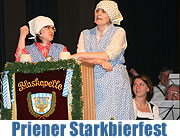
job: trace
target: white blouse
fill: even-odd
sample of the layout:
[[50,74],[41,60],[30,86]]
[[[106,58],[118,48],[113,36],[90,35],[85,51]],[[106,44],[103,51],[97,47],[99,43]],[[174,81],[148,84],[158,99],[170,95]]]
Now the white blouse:
[[[126,34],[124,29],[120,27],[117,31],[113,36],[110,43],[107,47],[104,52],[106,52],[110,59],[111,60],[113,60],[117,58],[127,47]],[[84,43],[84,39],[82,31],[79,38],[79,41],[77,47],[78,47],[77,49],[77,53],[81,52],[85,52]],[[98,42],[100,39],[100,33],[96,28],[97,35],[97,37],[96,35]],[[107,30],[109,28],[106,28],[103,32],[102,34],[104,34]]]
[[155,104],[154,103],[153,110],[154,111],[152,111],[150,103],[148,101],[148,105],[151,112],[143,112],[137,109],[135,101],[133,99],[133,104],[135,117],[136,120],[137,116],[143,118],[148,118],[154,120],[161,120],[161,117],[159,115],[159,109],[157,105]]

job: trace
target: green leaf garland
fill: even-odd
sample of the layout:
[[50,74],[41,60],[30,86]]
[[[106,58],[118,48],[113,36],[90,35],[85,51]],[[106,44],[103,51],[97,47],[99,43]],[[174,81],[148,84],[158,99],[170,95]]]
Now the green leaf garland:
[[[61,60],[54,62],[39,62],[35,64],[26,62],[26,63],[17,62],[9,63],[4,69],[4,71],[9,71],[8,75],[9,85],[11,94],[12,96],[12,76],[13,74],[18,72],[25,73],[43,73],[44,71],[51,70],[59,70],[61,69],[66,70],[70,68],[73,69],[73,74],[71,83],[72,87],[72,98],[73,96],[72,105],[72,113],[71,111],[72,119],[75,120],[82,120],[82,114],[83,102],[81,98],[82,96],[82,92],[81,88],[82,84],[81,74],[80,65],[76,63],[76,61],[72,59],[68,59],[70,60]],[[2,110],[2,120],[11,120],[12,113],[12,109],[4,109],[3,105],[3,103],[1,108]],[[2,75],[2,79],[3,77],[5,75]],[[3,102],[3,97],[2,99],[2,104]]]

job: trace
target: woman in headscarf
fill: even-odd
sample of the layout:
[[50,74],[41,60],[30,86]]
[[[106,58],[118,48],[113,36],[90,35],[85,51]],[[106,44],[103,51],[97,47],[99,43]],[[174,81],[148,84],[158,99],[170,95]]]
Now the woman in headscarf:
[[[44,61],[47,56],[51,56],[55,62],[56,61],[58,60],[58,56],[61,51],[66,52],[67,50],[67,49],[64,45],[55,43],[51,44],[52,39],[53,41],[54,35],[55,30],[54,23],[50,18],[43,16],[38,16],[36,17],[28,22],[29,26],[29,29],[26,25],[21,27],[20,30],[20,35],[17,49],[15,54],[16,62],[19,62],[20,58],[21,55],[26,54],[30,54],[32,58],[32,62]],[[30,33],[33,37],[29,38],[32,39],[36,40],[35,41],[33,44],[25,46],[25,42],[26,36]]]
[[103,0],[98,3],[96,7],[94,15],[95,21],[94,21],[97,25],[96,27],[89,30],[85,30],[81,32],[78,45],[77,54],[71,55],[77,59],[81,59],[87,62],[95,64],[94,71],[95,96],[96,120],[108,120],[112,119],[119,120],[127,120],[134,119],[133,105],[129,77],[126,68],[123,64],[125,63],[124,54],[125,50],[127,46],[125,30],[120,27],[116,27],[112,24],[118,24],[119,26],[123,18],[118,8],[117,4],[113,1],[107,0]]

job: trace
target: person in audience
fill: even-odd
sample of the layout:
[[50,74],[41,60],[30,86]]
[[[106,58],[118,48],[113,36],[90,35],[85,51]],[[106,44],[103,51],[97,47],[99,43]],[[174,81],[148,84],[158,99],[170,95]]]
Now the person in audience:
[[160,72],[158,76],[158,77],[160,81],[158,85],[156,86],[154,86],[154,94],[152,99],[150,100],[153,101],[160,101],[165,99],[165,92],[167,85],[168,87],[169,81],[169,74],[174,72],[173,71],[173,70],[168,67],[163,67]]
[[153,95],[153,87],[152,83],[150,79],[147,75],[142,74],[137,76],[136,76],[134,80],[133,79],[133,84],[132,88],[133,92],[134,95],[132,96],[134,97],[133,102],[135,118],[137,120],[159,120],[161,119],[159,115],[159,110],[157,105],[156,104],[152,104],[149,102],[151,99]]
[[180,102],[180,86],[176,84],[171,84],[173,85],[169,85],[167,88],[166,93],[166,99],[169,100],[179,100]]
[[124,54],[125,50],[127,46],[126,35],[125,31],[122,27],[114,26],[115,23],[119,25],[123,18],[119,10],[116,2],[108,0],[103,0],[98,3],[94,12],[95,22],[97,26],[89,30],[87,29],[81,32],[78,45],[77,54],[71,56],[77,59],[82,59],[87,62],[95,64],[94,71],[95,96],[96,120],[108,120],[112,119],[119,120],[129,120],[134,119],[133,105],[132,100],[132,96],[129,78],[126,68],[123,64],[125,63]]
[[[54,38],[54,33],[56,30],[54,24],[54,22],[48,17],[42,16],[38,16],[28,22],[29,26],[29,28],[25,25],[20,28],[20,35],[18,44],[17,49],[15,55],[15,62],[19,62],[20,60],[20,56],[24,54],[30,54],[32,58],[32,62],[44,61],[47,56],[51,56],[55,62],[56,61],[58,60],[58,56],[60,52],[67,52],[67,48],[64,45],[55,43],[51,43],[51,42]],[[34,39],[35,42],[33,44],[25,46],[25,40],[30,31],[30,33],[32,36],[32,37],[28,39]]]

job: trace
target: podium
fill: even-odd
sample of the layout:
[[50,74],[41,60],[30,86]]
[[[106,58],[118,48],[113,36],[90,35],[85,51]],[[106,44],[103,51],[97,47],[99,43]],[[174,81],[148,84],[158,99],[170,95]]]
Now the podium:
[[93,120],[97,119],[95,117],[95,103],[94,86],[94,80],[93,69],[94,65],[93,64],[89,64],[89,63],[84,62],[82,63],[81,64],[82,81],[82,91],[83,107],[83,120]]
[[[68,114],[68,119],[79,120],[83,119],[86,120],[95,120],[95,111],[94,88],[93,65],[84,62],[79,64],[71,59],[69,60],[53,62],[39,62],[35,64],[29,63],[11,63],[5,67],[5,71],[9,71],[8,76],[9,83],[10,89],[10,93],[12,96],[13,92],[12,86],[15,86],[15,92],[22,87],[26,85],[26,89],[22,89],[24,90],[19,92],[26,93],[22,99],[25,101],[28,106],[21,104],[19,105],[12,103],[12,108],[10,109],[3,108],[3,119],[21,119],[16,117],[18,117],[14,110],[15,109],[21,109],[25,107],[27,108],[25,112],[21,111],[21,115],[22,119],[51,119],[55,119],[62,120],[56,115],[53,114],[58,110],[61,112],[57,106],[62,104],[58,103],[62,100],[58,100],[58,95],[62,93],[62,89],[59,91],[57,90],[58,86],[65,85],[64,80],[60,77],[65,75],[58,75],[61,71],[62,73],[70,68],[73,70],[73,74],[70,85],[72,90],[70,95],[72,98],[71,104],[69,107],[69,100],[67,97],[65,102],[67,106]],[[44,105],[51,101],[48,99],[52,97],[52,102],[53,107],[48,107],[47,112],[46,109],[37,110],[41,106],[46,107]],[[16,95],[20,97],[22,95],[16,93],[14,96],[14,102],[17,98]],[[37,105],[35,99],[41,101],[40,106],[38,107]],[[33,90],[34,81],[37,85],[37,89]],[[14,73],[18,79],[11,79]],[[49,71],[57,74],[57,75],[48,74]],[[48,84],[47,89],[43,89],[43,87]],[[53,97],[56,97],[56,100],[53,100]],[[26,112],[26,116],[22,115]],[[36,76],[32,77],[34,73]],[[22,85],[17,86],[21,83]],[[61,119],[66,119],[65,117]],[[42,114],[42,110],[44,111]],[[50,77],[54,76],[53,78]],[[53,85],[53,90],[52,88]]]

